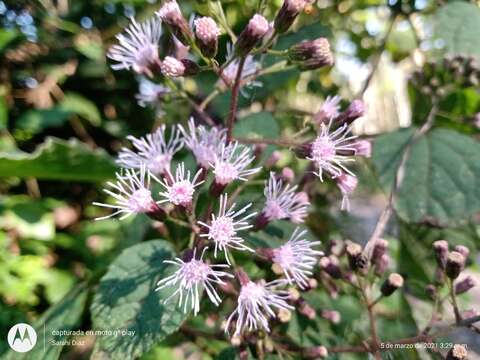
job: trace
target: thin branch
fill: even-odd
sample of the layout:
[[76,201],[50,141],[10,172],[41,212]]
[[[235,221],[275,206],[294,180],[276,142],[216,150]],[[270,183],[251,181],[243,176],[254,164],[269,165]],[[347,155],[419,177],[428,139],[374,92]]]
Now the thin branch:
[[249,138],[235,137],[234,140],[244,144],[265,144],[270,145],[268,144],[276,145],[284,147],[294,147],[299,146],[303,144],[303,142],[296,142],[290,139],[263,139]]
[[242,56],[239,61],[237,72],[235,80],[232,91],[232,95],[231,100],[229,116],[227,120],[227,141],[230,142],[232,141],[233,128],[236,116],[237,109],[238,105],[238,97],[241,85],[241,76],[245,62],[246,58]]

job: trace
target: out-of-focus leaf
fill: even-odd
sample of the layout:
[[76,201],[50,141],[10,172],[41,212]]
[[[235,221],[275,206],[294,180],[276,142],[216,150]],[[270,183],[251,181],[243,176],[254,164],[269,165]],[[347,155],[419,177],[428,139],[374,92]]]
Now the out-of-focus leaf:
[[31,351],[24,353],[19,353],[12,350],[6,355],[5,360],[31,359],[48,360],[55,360],[59,358],[63,347],[60,343],[70,337],[65,335],[53,335],[54,331],[65,331],[72,330],[78,324],[85,307],[87,296],[87,288],[83,284],[76,287],[69,293],[58,303],[54,305],[33,325],[37,335],[37,343]]
[[75,38],[74,45],[77,50],[82,54],[88,58],[96,61],[100,61],[105,62],[105,54],[102,45],[101,40],[93,38],[81,33]]
[[[480,163],[477,158],[480,151],[480,144],[471,138],[451,130],[435,129],[420,138],[411,146],[410,153],[405,164],[404,175],[396,197],[395,206],[399,215],[408,222],[428,222],[443,225],[466,219],[480,210]],[[380,175],[380,181],[387,190],[391,188],[405,145],[409,141],[413,129],[398,131],[379,137],[375,143],[373,160]]]
[[172,303],[165,305],[161,302],[172,293],[172,289],[166,289],[156,292],[155,288],[157,281],[166,276],[168,267],[163,261],[174,257],[174,253],[170,244],[162,240],[152,240],[128,248],[113,262],[105,276],[101,279],[99,287],[94,297],[91,309],[94,330],[128,331],[135,332],[133,336],[105,336],[97,339],[93,356],[110,359],[133,359],[150,350],[154,345],[179,328],[187,315]]
[[0,95],[0,130],[3,130],[7,128],[8,122],[8,107],[4,96],[2,95]]
[[50,137],[31,154],[19,151],[15,152],[0,153],[0,177],[7,177],[11,176],[22,177],[33,177],[42,179],[61,180],[88,181],[102,181],[111,178],[115,171],[115,166],[111,158],[103,150],[91,150],[84,144],[76,140],[71,140],[67,141]]
[[17,129],[22,129],[34,134],[39,132],[47,128],[52,127],[59,127],[63,125],[69,119],[71,114],[67,111],[56,107],[50,109],[46,109],[30,110],[22,114],[18,119],[15,124]]
[[435,16],[436,23],[435,26],[435,35],[445,42],[445,49],[447,53],[454,54],[462,54],[473,55],[480,59],[480,38],[478,35],[480,32],[480,8],[474,4],[462,1],[452,1],[438,10]]
[[87,120],[96,126],[99,126],[101,122],[101,115],[95,103],[91,101],[79,94],[71,92],[66,93],[63,99],[59,105],[59,109],[64,111],[68,113],[73,113],[78,115]]
[[0,29],[0,54],[6,47],[6,46],[18,36],[18,32],[15,30]]

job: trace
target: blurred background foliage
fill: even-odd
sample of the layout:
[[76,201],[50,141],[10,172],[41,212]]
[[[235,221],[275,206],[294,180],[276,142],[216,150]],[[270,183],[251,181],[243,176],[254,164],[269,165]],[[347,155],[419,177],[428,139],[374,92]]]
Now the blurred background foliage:
[[[93,326],[89,308],[97,280],[123,249],[149,239],[167,238],[178,251],[186,234],[164,224],[152,224],[142,216],[120,223],[115,220],[92,222],[97,212],[90,203],[102,197],[101,184],[115,172],[114,158],[128,134],[143,135],[161,123],[185,122],[192,113],[187,101],[173,98],[154,108],[137,105],[138,79],[128,71],[112,72],[104,54],[131,17],[144,20],[161,6],[158,0],[113,1],[109,0],[73,1],[65,0],[0,1],[0,331],[4,335],[12,324],[22,321],[67,329],[89,329]],[[430,246],[433,241],[445,238],[453,244],[466,244],[475,255],[471,272],[478,278],[480,178],[478,137],[480,124],[479,62],[480,50],[480,10],[476,1],[435,1],[317,0],[302,14],[292,30],[278,41],[276,48],[283,49],[301,40],[325,36],[332,41],[337,62],[332,71],[300,72],[293,70],[260,77],[261,86],[246,89],[241,102],[241,119],[235,130],[236,136],[287,137],[302,128],[305,119],[319,108],[326,96],[340,94],[346,102],[361,95],[369,108],[366,116],[355,125],[355,133],[368,137],[425,122],[435,93],[441,98],[435,120],[436,128],[425,140],[433,147],[434,158],[428,162],[420,141],[413,160],[407,164],[406,181],[395,206],[400,217],[388,227],[397,271],[407,276],[407,288],[383,305],[384,314],[379,319],[380,333],[389,339],[413,335],[426,321],[426,313],[418,310],[427,300],[422,288],[432,279],[434,262]],[[361,187],[353,199],[351,214],[338,212],[338,194],[330,184],[317,184],[312,213],[307,222],[313,235],[328,244],[331,239],[348,238],[363,244],[371,233],[377,217],[386,201],[383,191],[391,186],[395,164],[409,129],[384,135],[377,140],[373,160],[357,164]],[[335,300],[320,291],[309,295],[318,310],[326,307],[340,311],[343,320],[333,325],[321,318],[311,323],[296,315],[288,325],[287,334],[301,345],[358,343],[367,327],[358,299],[347,292]],[[143,359],[212,358],[227,359],[235,357],[227,341],[190,341],[187,333],[178,333],[153,346]],[[281,1],[222,1],[228,21],[237,34],[259,6],[270,20],[281,5]],[[203,73],[184,82],[185,87],[199,102],[213,90],[217,78]],[[228,112],[229,92],[217,96],[206,110],[220,123]],[[82,346],[64,348],[64,358],[89,358],[95,339],[88,337]],[[206,13],[205,1],[181,1],[182,9],[187,16]],[[289,165],[302,172],[306,164],[294,161],[287,150],[277,169]],[[192,323],[208,332],[212,319],[198,318]],[[467,306],[478,306],[480,299],[478,292],[466,297]],[[61,346],[35,358],[59,358]],[[426,352],[414,350],[393,356],[426,357]],[[221,36],[220,59],[225,56],[226,35]],[[6,342],[1,341],[0,354],[8,357]],[[261,58],[264,67],[274,61],[268,55]],[[164,55],[173,49],[165,36]],[[463,56],[453,66],[450,54]],[[462,173],[464,163],[473,173]],[[263,271],[252,264],[251,273]],[[442,179],[442,171],[454,180]],[[356,357],[344,354],[342,360]],[[421,207],[422,202],[436,205]],[[437,177],[428,178],[432,170]]]

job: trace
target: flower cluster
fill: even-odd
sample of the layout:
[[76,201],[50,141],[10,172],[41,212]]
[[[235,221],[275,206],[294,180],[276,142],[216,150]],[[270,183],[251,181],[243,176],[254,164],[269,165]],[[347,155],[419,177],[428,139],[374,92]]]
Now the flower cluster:
[[[254,14],[238,37],[230,36],[234,44],[228,44],[226,61],[221,66],[217,58],[219,39],[223,31],[232,32],[222,21],[217,25],[218,18],[195,16],[188,22],[176,0],[167,0],[156,13],[156,17],[140,24],[133,19],[123,34],[117,35],[118,43],[110,49],[108,56],[117,63],[111,66],[114,70],[127,69],[141,75],[138,103],[142,106],[152,106],[161,112],[160,102],[172,99],[187,99],[204,123],[198,124],[192,116],[187,124],[161,125],[151,133],[141,137],[127,136],[132,145],[121,149],[116,163],[124,169],[117,174],[116,182],[109,182],[105,192],[114,199],[114,204],[94,203],[98,206],[115,209],[113,213],[97,218],[104,219],[119,215],[124,218],[133,214],[145,214],[155,220],[188,227],[192,235],[189,247],[173,260],[165,261],[173,272],[159,281],[157,287],[165,303],[175,299],[185,312],[192,309],[195,316],[200,310],[203,290],[214,305],[219,306],[222,302],[221,292],[233,291],[238,293],[237,305],[227,319],[225,330],[235,336],[257,330],[270,331],[270,319],[275,318],[284,319],[294,307],[311,318],[312,309],[290,293],[294,286],[305,292],[314,284],[315,265],[322,252],[316,249],[320,242],[307,240],[307,231],[296,228],[276,247],[256,249],[248,234],[281,220],[300,225],[307,218],[310,204],[309,193],[302,191],[303,179],[297,179],[292,169],[285,167],[279,175],[273,170],[281,155],[278,151],[269,157],[262,156],[266,146],[250,146],[248,141],[233,138],[232,130],[237,104],[232,100],[231,121],[225,121],[222,127],[205,111],[209,98],[198,105],[178,78],[196,75],[199,71],[212,70],[218,77],[214,90],[218,93],[231,89],[233,98],[246,86],[258,86],[256,79],[262,70],[256,57],[270,47],[278,35],[287,31],[307,4],[307,0],[285,0],[274,20],[269,22],[261,13]],[[339,110],[340,97],[329,98],[313,120],[319,127],[317,137],[304,146],[305,157],[316,165],[311,171],[323,180],[324,172],[336,180],[345,200],[356,186],[356,179],[346,165],[353,155],[369,155],[369,145],[348,134],[350,123],[361,115],[359,105],[353,103],[344,113]],[[284,54],[289,64],[303,71],[332,65],[333,59],[327,38],[295,44]],[[251,280],[245,271],[237,265],[239,254],[271,263],[275,280]],[[242,191],[263,175],[265,180],[264,197],[256,211],[257,203],[242,201]],[[163,25],[172,36],[171,41],[160,41]],[[198,168],[193,169],[185,155],[190,151]],[[159,43],[175,45],[173,51],[161,48]],[[239,284],[237,291],[231,281],[235,274]],[[330,313],[325,312],[325,317],[336,317]]]

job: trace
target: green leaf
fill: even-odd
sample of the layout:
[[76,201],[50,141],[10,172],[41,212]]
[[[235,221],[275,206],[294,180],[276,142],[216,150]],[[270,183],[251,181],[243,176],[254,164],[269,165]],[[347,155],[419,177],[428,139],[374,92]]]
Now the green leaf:
[[25,130],[31,133],[35,134],[47,128],[52,127],[59,127],[63,125],[70,117],[70,113],[57,107],[53,107],[55,108],[47,109],[31,110],[27,111],[21,115],[15,123],[17,129]]
[[454,54],[460,54],[473,55],[480,59],[480,36],[477,35],[480,33],[480,8],[474,4],[462,1],[450,2],[445,6],[438,10],[435,17],[435,36],[445,41],[445,49],[447,53]]
[[8,106],[5,97],[6,96],[0,95],[0,130],[3,130],[7,128],[8,122]]
[[42,179],[59,180],[90,181],[103,181],[112,177],[115,171],[115,166],[111,158],[102,150],[92,150],[82,143],[74,139],[67,141],[50,137],[32,153],[26,153],[21,151],[11,152],[0,152],[0,177],[7,177],[11,176],[22,177],[33,177]]
[[95,103],[79,94],[72,92],[67,92],[59,105],[60,109],[69,113],[74,113],[89,121],[92,125],[99,126],[101,122],[101,116],[99,111]]
[[85,307],[88,291],[83,284],[76,287],[69,293],[58,303],[54,305],[33,325],[37,334],[37,342],[34,348],[30,352],[24,353],[19,353],[11,351],[6,355],[5,360],[31,359],[48,360],[54,360],[59,358],[63,347],[61,343],[69,337],[65,335],[54,335],[54,331],[64,331],[73,330],[78,323]]
[[93,326],[95,330],[114,330],[135,332],[133,336],[119,336],[109,335],[97,338],[94,357],[116,359],[133,359],[148,351],[157,343],[178,329],[187,316],[182,310],[175,306],[174,302],[164,305],[161,301],[172,293],[173,289],[167,289],[156,292],[154,287],[158,281],[166,276],[168,267],[163,261],[174,257],[174,252],[170,244],[162,240],[153,240],[138,244],[127,249],[112,263],[106,275],[102,278],[91,307]]
[[19,34],[16,30],[14,30],[0,29],[0,52],[4,52],[3,51],[9,43],[15,39]]
[[[405,166],[403,178],[395,200],[395,207],[399,215],[405,220],[411,222],[426,222],[438,225],[444,225],[464,220],[480,211],[480,163],[477,158],[480,151],[480,144],[471,138],[451,130],[441,129],[436,129],[421,137],[412,145]],[[379,174],[382,185],[389,191],[393,183],[396,171],[400,163],[405,146],[408,142],[414,129],[398,131],[379,137],[375,143],[373,160]]]

